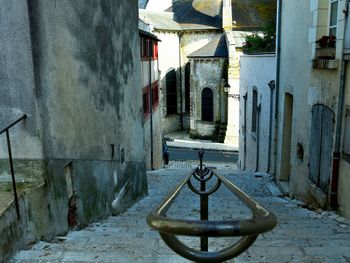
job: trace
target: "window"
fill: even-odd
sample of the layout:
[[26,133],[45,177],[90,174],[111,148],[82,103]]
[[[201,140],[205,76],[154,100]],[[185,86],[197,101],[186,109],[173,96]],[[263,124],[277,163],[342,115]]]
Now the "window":
[[150,109],[149,100],[149,94],[148,90],[149,90],[147,86],[144,90],[143,95],[143,109],[144,117],[146,117],[149,113],[149,107]]
[[257,95],[258,95],[256,90],[253,90],[252,107],[252,123],[251,130],[252,132],[256,132],[257,124]]
[[213,122],[213,118],[214,114],[213,109],[213,93],[211,89],[209,88],[204,88],[202,92],[202,121],[206,121]]
[[336,36],[337,32],[337,22],[338,4],[338,0],[330,0],[330,8],[329,25],[329,36],[333,35]]
[[176,114],[177,114],[177,95],[176,78],[176,74],[175,69],[173,69],[167,73],[166,76],[166,101],[167,105],[166,107],[167,111],[167,115]]
[[153,87],[152,90],[152,107],[154,108],[158,106],[159,98],[158,85],[157,85]]
[[158,58],[158,43],[156,42],[154,42],[153,47],[153,56],[154,60],[157,60]]

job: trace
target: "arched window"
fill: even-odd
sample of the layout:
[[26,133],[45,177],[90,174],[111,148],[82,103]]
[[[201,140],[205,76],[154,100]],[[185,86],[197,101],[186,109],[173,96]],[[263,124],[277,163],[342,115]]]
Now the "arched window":
[[177,97],[176,78],[176,73],[174,69],[173,69],[166,74],[166,91],[167,115],[174,114],[178,113],[177,112]]
[[185,67],[185,111],[188,112],[190,111],[190,63],[187,63]]
[[211,89],[209,88],[204,88],[202,92],[202,121],[208,121],[212,122],[214,120],[213,118],[214,114],[213,103],[213,93]]

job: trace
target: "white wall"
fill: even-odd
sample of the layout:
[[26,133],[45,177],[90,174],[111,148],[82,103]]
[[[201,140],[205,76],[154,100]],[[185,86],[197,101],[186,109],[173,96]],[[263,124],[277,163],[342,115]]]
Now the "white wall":
[[[239,161],[241,165],[241,169],[245,169],[253,171],[258,170],[263,172],[267,172],[269,142],[270,110],[270,95],[271,93],[268,84],[271,80],[275,80],[276,68],[276,59],[275,55],[245,55],[241,56],[240,61],[241,65],[240,76],[240,122],[239,144],[240,148],[239,155]],[[253,87],[256,88],[258,95],[258,105],[261,104],[260,119],[260,130],[257,126],[257,133],[251,133],[252,123],[252,101]],[[259,131],[259,168],[256,167],[257,149],[257,134]],[[244,105],[245,101],[242,97],[247,93],[246,118],[246,123],[244,123]],[[245,124],[247,129],[246,138],[246,156],[244,156],[244,126]]]

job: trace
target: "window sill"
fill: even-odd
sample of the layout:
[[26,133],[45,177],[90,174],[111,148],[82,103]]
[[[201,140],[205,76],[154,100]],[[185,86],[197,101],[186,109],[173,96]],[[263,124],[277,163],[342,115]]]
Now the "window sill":
[[326,59],[318,58],[313,60],[312,59],[312,64],[313,68],[322,69],[329,69],[334,70],[332,69],[337,69],[339,65],[339,60],[335,59]]

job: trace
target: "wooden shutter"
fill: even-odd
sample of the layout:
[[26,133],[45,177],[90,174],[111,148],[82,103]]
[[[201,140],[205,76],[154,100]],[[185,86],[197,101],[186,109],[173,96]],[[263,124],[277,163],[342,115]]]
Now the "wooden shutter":
[[323,105],[313,105],[312,112],[312,118],[310,140],[310,172],[309,176],[312,182],[319,187],[326,193],[328,192],[331,171],[332,157],[333,136],[334,122],[334,114],[332,110]]

